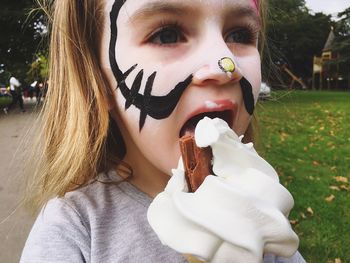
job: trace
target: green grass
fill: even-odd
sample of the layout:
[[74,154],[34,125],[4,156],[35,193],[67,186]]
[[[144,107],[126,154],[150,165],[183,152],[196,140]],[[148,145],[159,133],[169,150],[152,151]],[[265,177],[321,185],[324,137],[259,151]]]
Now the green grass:
[[[260,152],[278,171],[282,182],[294,196],[295,206],[289,218],[294,220],[293,225],[300,238],[300,251],[309,263],[332,262],[338,257],[343,262],[350,262],[350,109],[350,92],[328,92],[291,91],[274,93],[271,100],[260,103],[257,108],[260,131]],[[335,198],[331,201],[325,199],[333,195]]]
[[5,107],[11,103],[12,99],[12,97],[0,97],[0,109]]

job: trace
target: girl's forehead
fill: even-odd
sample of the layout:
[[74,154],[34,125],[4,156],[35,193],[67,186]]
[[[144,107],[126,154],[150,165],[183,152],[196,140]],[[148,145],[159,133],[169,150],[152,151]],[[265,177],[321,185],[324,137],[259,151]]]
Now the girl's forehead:
[[190,0],[192,1],[186,0],[131,0],[108,0],[110,7],[116,1],[124,1],[123,7],[127,9],[128,13],[133,12],[139,12],[141,11],[152,12],[156,11],[160,9],[165,9],[171,7],[178,7],[178,9],[192,9],[193,12],[199,12],[207,8],[214,9],[221,9],[230,8],[228,9],[243,7],[250,7],[258,12],[258,0]]

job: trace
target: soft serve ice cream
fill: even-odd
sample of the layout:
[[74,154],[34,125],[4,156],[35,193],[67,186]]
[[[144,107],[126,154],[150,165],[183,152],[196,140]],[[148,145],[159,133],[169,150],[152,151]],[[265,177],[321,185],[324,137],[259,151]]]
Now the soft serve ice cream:
[[238,137],[228,126],[226,122],[220,119],[203,118],[197,125],[195,131],[195,139],[197,146],[204,147],[211,146],[213,154],[213,175],[208,175],[196,192],[189,194],[181,158],[177,169],[172,170],[173,175],[164,191],[155,198],[148,210],[148,221],[162,242],[164,244],[183,254],[190,254],[208,262],[262,262],[264,254],[269,253],[285,257],[291,256],[296,252],[298,245],[298,238],[291,228],[287,217],[294,203],[291,194],[279,182],[278,176],[274,169],[254,151],[253,143],[245,144],[241,142],[242,137]]

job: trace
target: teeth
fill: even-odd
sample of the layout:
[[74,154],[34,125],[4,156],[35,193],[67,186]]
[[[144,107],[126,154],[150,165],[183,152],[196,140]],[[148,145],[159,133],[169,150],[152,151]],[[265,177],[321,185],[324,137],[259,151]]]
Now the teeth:
[[216,103],[212,101],[208,101],[210,100],[206,101],[205,100],[205,104],[208,109],[212,109],[220,107],[218,106],[221,106]]

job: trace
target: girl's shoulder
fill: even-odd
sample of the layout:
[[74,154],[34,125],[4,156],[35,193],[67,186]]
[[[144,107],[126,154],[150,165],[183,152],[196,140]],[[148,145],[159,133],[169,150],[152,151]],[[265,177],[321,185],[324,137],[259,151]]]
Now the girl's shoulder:
[[45,221],[54,223],[58,221],[62,224],[66,223],[71,223],[72,218],[76,218],[84,227],[89,235],[91,235],[91,229],[99,225],[109,225],[111,220],[116,221],[112,223],[116,225],[124,217],[125,213],[145,213],[152,200],[145,194],[127,182],[119,180],[120,178],[114,174],[112,178],[109,173],[104,174],[100,174],[96,180],[83,187],[77,189],[73,191],[66,193],[64,197],[51,199],[42,210],[38,218],[42,217]]
[[264,259],[264,263],[306,263],[306,262],[299,252],[297,251],[292,257],[288,258],[284,258],[280,257],[270,254],[265,255]]
[[185,262],[184,258],[176,252],[162,245],[148,224],[146,215],[151,199],[127,182],[118,182],[98,180],[88,185],[68,193],[62,198],[55,198],[49,201],[38,217],[31,231],[22,254],[21,262],[102,262],[124,262]]

